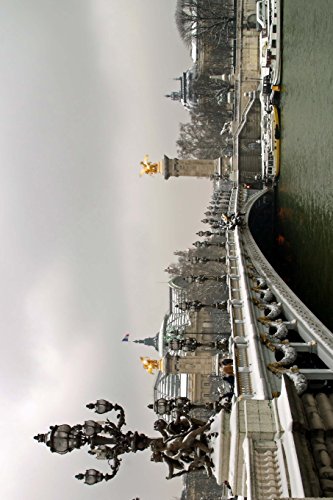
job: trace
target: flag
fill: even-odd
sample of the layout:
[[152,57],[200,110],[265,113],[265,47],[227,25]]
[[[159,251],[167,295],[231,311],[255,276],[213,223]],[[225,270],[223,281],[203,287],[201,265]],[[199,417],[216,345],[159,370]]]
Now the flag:
[[129,340],[129,334],[128,333],[123,337],[122,342],[128,342]]

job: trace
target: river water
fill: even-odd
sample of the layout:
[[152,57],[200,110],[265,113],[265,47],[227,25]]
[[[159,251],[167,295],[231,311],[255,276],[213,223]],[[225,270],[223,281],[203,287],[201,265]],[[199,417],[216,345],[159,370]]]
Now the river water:
[[281,163],[281,173],[277,193],[277,209],[276,242],[278,271],[302,300],[329,328],[333,330],[333,75],[333,0],[285,0],[283,11],[283,60],[281,114],[282,140]]

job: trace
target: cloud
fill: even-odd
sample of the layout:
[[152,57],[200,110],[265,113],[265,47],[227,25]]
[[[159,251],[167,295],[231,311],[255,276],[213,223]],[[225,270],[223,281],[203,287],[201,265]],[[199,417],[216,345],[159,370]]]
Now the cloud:
[[[170,18],[170,2],[152,0],[119,2],[74,0],[69,2],[5,0],[2,5],[2,43],[0,47],[0,101],[2,112],[0,127],[1,164],[0,169],[0,232],[1,236],[0,267],[2,279],[0,287],[2,346],[1,379],[4,438],[2,453],[6,467],[6,500],[19,500],[25,493],[31,498],[85,498],[92,494],[70,478],[80,460],[86,464],[86,459],[53,457],[44,450],[37,450],[31,436],[55,422],[80,420],[86,416],[84,403],[97,397],[113,398],[127,406],[131,427],[152,426],[145,405],[151,401],[153,379],[146,374],[139,363],[142,346],[121,344],[121,335],[129,329],[134,337],[153,335],[159,327],[168,299],[168,290],[155,282],[167,280],[161,269],[167,265],[173,250],[187,244],[191,228],[186,222],[189,215],[194,219],[200,197],[205,200],[206,186],[165,183],[162,179],[139,179],[136,164],[146,152],[159,159],[164,152],[173,155],[177,123],[185,111],[171,103],[167,106],[162,97],[164,87],[188,58],[175,49],[173,32],[165,21]],[[114,489],[120,498],[134,497],[133,484],[140,483],[139,490],[145,489],[139,471],[129,483],[127,474]],[[100,489],[102,498],[109,498],[108,489]],[[162,493],[169,499],[168,490],[164,484]],[[171,59],[175,66],[167,68]],[[149,500],[149,493],[141,495]]]

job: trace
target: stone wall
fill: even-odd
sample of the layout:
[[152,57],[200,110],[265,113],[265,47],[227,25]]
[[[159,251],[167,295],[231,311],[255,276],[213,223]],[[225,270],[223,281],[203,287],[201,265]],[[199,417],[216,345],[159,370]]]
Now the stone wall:
[[260,138],[261,134],[260,123],[261,116],[260,103],[259,99],[256,99],[247,114],[246,122],[239,134],[238,141],[238,158],[239,180],[240,183],[250,183],[255,181],[255,175],[261,174],[261,151]]
[[257,89],[259,82],[259,32],[255,29],[250,27],[247,20],[252,14],[256,12],[256,0],[238,0],[237,5],[237,34],[236,57],[235,80],[235,89],[237,94],[236,99],[237,115],[238,121],[240,121],[243,112],[249,99],[243,94]]
[[261,173],[261,150],[259,141],[261,137],[260,126],[261,113],[259,97],[253,100],[252,96],[258,91],[260,72],[259,55],[259,33],[248,20],[256,11],[256,4],[255,0],[238,0],[237,5],[237,30],[235,79],[235,98],[234,127],[235,131],[234,144],[234,151],[233,168],[239,171],[239,181],[242,183],[250,183],[254,181],[254,176]]

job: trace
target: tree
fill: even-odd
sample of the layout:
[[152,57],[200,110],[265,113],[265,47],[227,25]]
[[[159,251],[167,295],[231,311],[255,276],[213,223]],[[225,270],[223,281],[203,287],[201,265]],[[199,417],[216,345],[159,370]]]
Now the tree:
[[224,106],[219,106],[216,100],[201,102],[194,108],[190,112],[190,122],[180,124],[180,130],[179,137],[176,143],[178,157],[183,158],[214,159],[224,154],[225,149],[228,145],[224,136],[219,135],[225,122],[230,120],[230,116]]
[[230,83],[210,78],[211,75],[206,72],[202,72],[193,80],[192,87],[192,91],[196,96],[199,101],[203,100],[206,102],[212,101],[216,104],[218,97],[223,94],[227,93],[230,87]]
[[217,0],[178,0],[176,5],[175,20],[180,36],[187,45],[191,45],[193,39],[203,39],[207,41],[214,41],[217,45],[224,44],[228,44],[230,36],[233,32],[234,23],[235,19],[232,7],[232,2]]

